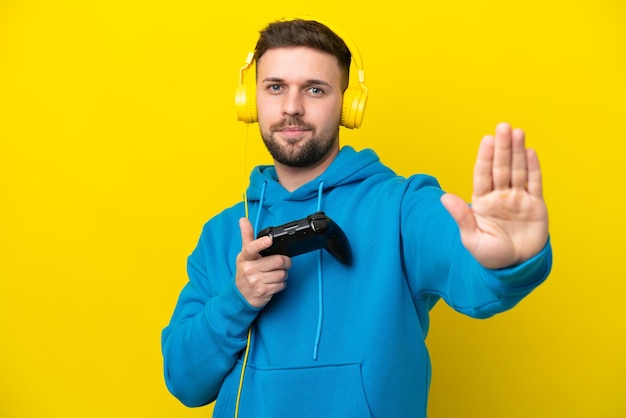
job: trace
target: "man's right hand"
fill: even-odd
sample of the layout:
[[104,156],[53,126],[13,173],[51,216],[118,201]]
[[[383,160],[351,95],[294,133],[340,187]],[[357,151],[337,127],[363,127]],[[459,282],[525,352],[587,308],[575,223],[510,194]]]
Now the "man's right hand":
[[272,240],[268,235],[255,240],[253,228],[249,220],[242,217],[239,222],[242,240],[242,249],[236,260],[236,287],[251,306],[262,309],[271,299],[273,295],[285,289],[288,275],[287,271],[292,265],[291,259],[283,255],[261,256],[259,252],[271,246]]

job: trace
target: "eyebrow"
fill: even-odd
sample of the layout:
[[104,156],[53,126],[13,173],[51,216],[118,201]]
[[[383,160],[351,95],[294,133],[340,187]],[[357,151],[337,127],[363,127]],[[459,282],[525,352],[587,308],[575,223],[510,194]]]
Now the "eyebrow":
[[[329,87],[332,87],[329,83],[323,80],[317,79],[309,79],[308,81],[307,79],[305,84],[322,85]],[[276,77],[268,77],[264,79],[263,78],[262,82],[265,83],[282,82],[281,83],[285,81],[284,79]]]

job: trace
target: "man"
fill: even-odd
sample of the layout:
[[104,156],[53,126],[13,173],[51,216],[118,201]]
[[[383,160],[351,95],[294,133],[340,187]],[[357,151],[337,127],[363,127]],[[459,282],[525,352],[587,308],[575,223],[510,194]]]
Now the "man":
[[[166,382],[171,392],[188,406],[200,406],[217,399],[214,416],[277,417],[425,417],[431,367],[424,341],[429,325],[429,311],[441,297],[458,312],[482,319],[511,308],[547,277],[551,267],[547,212],[542,196],[541,173],[535,152],[525,149],[523,132],[503,123],[481,142],[475,168],[472,206],[442,191],[434,178],[421,174],[404,179],[382,164],[372,150],[359,151],[338,145],[351,53],[340,38],[319,22],[298,20],[275,22],[262,31],[255,51],[257,116],[262,137],[275,163],[253,169],[246,199],[208,221],[188,262],[189,281],[181,293],[175,312],[162,338]],[[348,265],[320,249],[293,257],[275,254],[263,257],[259,253],[272,245],[271,237],[254,238],[259,229],[299,219],[322,210],[346,233],[354,260]],[[250,221],[243,217],[249,204]]]

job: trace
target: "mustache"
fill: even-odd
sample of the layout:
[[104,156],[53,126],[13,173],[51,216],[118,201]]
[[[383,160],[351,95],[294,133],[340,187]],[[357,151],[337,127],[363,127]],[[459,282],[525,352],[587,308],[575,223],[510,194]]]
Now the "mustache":
[[313,129],[313,126],[305,122],[299,117],[286,117],[282,119],[277,123],[270,126],[271,130],[274,131],[282,129],[288,127],[296,127],[311,130]]

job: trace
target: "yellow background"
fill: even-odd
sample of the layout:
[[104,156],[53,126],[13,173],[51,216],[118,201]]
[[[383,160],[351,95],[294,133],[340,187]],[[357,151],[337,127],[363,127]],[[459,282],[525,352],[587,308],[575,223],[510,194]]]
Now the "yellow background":
[[545,194],[549,205],[555,264],[550,280],[513,310],[487,321],[469,320],[440,304],[433,312],[429,344],[434,368],[429,417],[626,417],[626,355],[624,177],[626,130],[626,2],[620,0],[542,1],[364,1],[270,2],[147,1],[1,0],[0,9],[0,416],[9,418],[70,417],[210,417],[210,408],[186,409],[167,393],[161,371],[160,330],[166,325],[186,276],[184,265],[206,219],[240,199],[248,169],[269,161],[252,125],[246,152],[246,127],[235,120],[234,93],[240,67],[263,24],[278,17],[309,13],[336,23],[357,42],[364,58],[370,101],[361,130],[341,132],[343,141],[358,148],[375,147],[383,161],[404,175],[422,171],[438,176],[444,188],[469,198],[472,166],[479,139],[502,120],[526,129],[529,145],[538,150],[544,170]]

